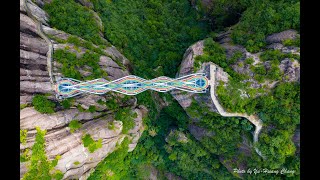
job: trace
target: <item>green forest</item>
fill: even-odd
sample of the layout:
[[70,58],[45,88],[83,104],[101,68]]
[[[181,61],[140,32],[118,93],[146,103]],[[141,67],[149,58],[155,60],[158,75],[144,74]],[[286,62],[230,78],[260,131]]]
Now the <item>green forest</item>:
[[[193,99],[191,106],[185,111],[169,93],[159,93],[160,98],[165,98],[169,105],[158,112],[158,104],[153,95],[157,92],[146,91],[136,96],[138,103],[148,108],[148,115],[143,121],[145,129],[134,151],[128,152],[129,139],[125,138],[121,144],[117,145],[117,149],[100,162],[89,178],[90,180],[107,179],[147,179],[153,169],[158,170],[158,179],[166,179],[166,172],[185,179],[288,179],[300,179],[300,155],[297,151],[292,139],[296,129],[300,127],[300,84],[280,81],[283,77],[277,65],[285,58],[294,58],[300,62],[300,56],[282,53],[276,50],[266,50],[265,36],[289,29],[300,31],[300,0],[216,0],[208,7],[199,0],[91,0],[92,8],[85,7],[73,0],[53,0],[43,8],[50,16],[50,26],[82,38],[85,42],[73,37],[67,40],[79,46],[86,46],[96,53],[86,52],[80,57],[66,50],[56,50],[54,56],[62,66],[62,72],[65,76],[81,80],[107,77],[106,73],[99,67],[98,63],[102,48],[113,45],[130,60],[133,66],[132,74],[149,79],[161,76],[175,77],[186,49],[199,40],[204,40],[204,55],[196,57],[195,71],[199,68],[196,63],[213,62],[219,66],[231,76],[228,90],[221,83],[216,90],[222,105],[230,112],[244,112],[258,115],[264,123],[264,127],[259,137],[259,142],[250,147],[254,128],[250,122],[243,118],[226,118],[215,113]],[[237,52],[231,58],[227,58],[225,50],[216,40],[217,33],[226,31],[232,26],[231,40],[233,44],[243,46],[250,52],[264,51],[259,57],[264,61],[270,61],[272,69],[268,71],[262,66],[252,67],[256,81],[261,82],[268,80],[279,80],[280,82],[272,90],[258,89],[252,90],[240,82],[248,77],[233,70],[231,66],[244,56],[241,52]],[[36,144],[33,151],[39,151],[39,157],[33,153],[30,157],[22,157],[31,159],[32,169],[24,179],[37,178],[35,164],[38,160],[44,163],[43,169],[37,171],[53,170],[56,162],[47,160],[43,153],[43,137],[45,133],[37,128]],[[261,173],[253,177],[247,174],[241,177],[231,170],[240,166],[257,168],[280,169],[284,168],[295,170],[295,174],[274,175]],[[134,125],[133,119],[137,114],[131,114],[129,109],[117,107],[111,100],[106,106],[116,107],[115,119],[123,122],[124,126],[122,133],[126,134]],[[52,114],[57,105],[39,94],[31,102],[37,111]],[[198,140],[189,131],[189,125],[196,125],[213,134]],[[92,152],[101,147],[101,141],[95,141],[88,135],[83,135],[82,141]],[[76,69],[85,65],[92,67],[92,75],[84,78]],[[251,96],[246,99],[240,98],[239,88],[246,89]],[[282,42],[286,46],[300,47],[300,40]],[[267,159],[260,158],[252,147],[258,147]],[[60,172],[48,173],[44,176],[61,178]],[[69,126],[74,131],[82,126],[73,121]],[[103,28],[95,19],[92,11],[96,12],[101,19]],[[253,59],[248,58],[243,62],[248,65],[253,64]],[[69,101],[64,101],[61,105],[65,108],[70,107]],[[24,137],[25,132],[20,132],[20,136]],[[191,121],[198,117],[198,122]],[[239,150],[248,147],[246,151]],[[259,93],[264,94],[255,97]],[[104,37],[110,44],[105,42]]]

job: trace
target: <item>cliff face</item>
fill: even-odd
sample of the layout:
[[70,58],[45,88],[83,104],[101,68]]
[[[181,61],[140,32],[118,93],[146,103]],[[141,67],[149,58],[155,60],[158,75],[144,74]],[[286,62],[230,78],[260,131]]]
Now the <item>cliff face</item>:
[[[260,83],[252,77],[256,74],[250,69],[250,66],[246,65],[242,66],[245,59],[252,58],[254,66],[260,63],[268,69],[270,66],[270,61],[262,61],[259,56],[263,51],[256,53],[250,53],[243,47],[239,45],[235,45],[231,43],[231,37],[230,39],[231,30],[218,35],[216,39],[219,44],[225,49],[227,59],[231,58],[236,52],[241,52],[244,56],[232,65],[231,65],[233,70],[239,73],[248,75],[248,78],[243,81],[251,81],[251,88],[260,88],[267,84],[266,88],[273,88],[279,81],[290,82],[300,82],[300,64],[296,59],[283,58],[278,66],[284,78],[278,81],[267,81]],[[189,74],[197,72],[198,73],[206,73],[208,78],[210,76],[209,63],[202,63],[200,69],[195,71],[195,58],[204,54],[204,41],[202,40],[197,42],[188,48],[185,53],[178,72],[177,71],[176,77],[180,77]],[[281,42],[286,39],[293,39],[299,36],[295,30],[289,30],[270,35],[266,39],[268,45],[266,50],[279,50],[283,53],[288,53],[300,55],[298,47],[285,46],[279,42]],[[173,91],[171,93],[174,97],[184,109],[190,107],[193,98],[200,104],[205,104],[212,112],[217,112],[215,107],[210,98],[210,93],[200,94],[186,93],[179,91]],[[218,67],[215,72],[216,81],[222,81],[227,85],[229,80],[229,76],[222,68]]]
[[[47,22],[49,18],[47,14],[39,7],[51,1],[36,1],[37,5],[31,1],[20,0],[20,103],[23,107],[20,112],[20,130],[27,130],[26,141],[20,145],[21,156],[27,149],[31,152],[31,148],[35,142],[36,127],[40,127],[41,130],[46,130],[45,141],[46,156],[51,160],[59,154],[61,157],[55,169],[60,170],[64,175],[63,179],[86,179],[97,164],[116,149],[116,145],[121,143],[125,136],[132,140],[129,146],[129,151],[133,150],[144,129],[142,122],[142,118],[146,115],[147,109],[142,106],[137,105],[137,101],[135,97],[125,97],[124,95],[111,93],[104,95],[85,95],[74,98],[70,108],[65,109],[55,97],[49,74],[48,59],[49,44],[40,36],[41,30],[48,36],[66,40],[70,35],[62,31],[57,30],[50,27]],[[99,65],[101,69],[107,73],[110,80],[116,79],[124,76],[129,75],[130,65],[129,61],[112,45],[103,50],[105,55],[100,56]],[[122,133],[123,125],[122,121],[115,120],[115,110],[100,102],[114,101],[120,108],[129,108],[132,113],[138,114],[134,119],[134,127],[130,130],[126,134]],[[32,99],[37,94],[47,95],[45,96],[56,104],[55,112],[51,114],[42,114],[34,109],[32,103]],[[97,149],[92,153],[83,145],[82,138],[84,134],[90,134],[93,140],[97,140],[102,139],[102,147]],[[51,39],[53,51],[64,48],[68,45],[70,51],[76,52],[79,56],[85,52],[91,50],[81,47],[76,47],[72,44],[64,43],[60,43]],[[55,79],[63,76],[61,73],[61,64],[51,59],[52,63],[52,74]],[[20,163],[20,176],[22,177],[28,171],[29,161]],[[72,133],[69,124],[73,119],[83,125]],[[78,71],[85,77],[92,73],[85,68]],[[97,109],[93,112],[85,111],[94,105]],[[30,11],[27,13],[25,3],[26,1]],[[29,17],[30,12],[36,18]],[[42,27],[39,26],[39,22],[42,23]]]
[[[245,59],[252,58],[253,61],[252,66],[264,66],[267,71],[270,69],[270,61],[262,61],[259,56],[264,52],[270,50],[278,50],[282,53],[293,54],[300,56],[299,47],[287,46],[283,45],[284,40],[290,39],[292,40],[299,37],[296,31],[292,30],[289,30],[267,36],[266,41],[268,44],[267,49],[257,53],[250,53],[243,46],[233,44],[230,37],[231,31],[229,31],[219,34],[216,39],[220,46],[224,48],[226,54],[226,58],[229,59],[237,52],[241,52],[243,56],[230,66],[234,71],[240,74],[245,74],[247,78],[242,82],[251,82],[250,88],[254,89],[263,88],[270,91],[278,82],[300,82],[300,64],[296,59],[288,58],[279,59],[280,61],[278,67],[282,75],[280,80],[267,80],[264,82],[259,82],[254,78],[255,73],[249,65],[244,63]],[[215,132],[210,131],[204,127],[200,127],[196,124],[207,114],[190,114],[188,110],[192,105],[192,103],[199,107],[205,108],[212,112],[215,112],[223,116],[226,116],[224,112],[223,115],[210,96],[210,91],[204,94],[185,93],[180,91],[172,91],[171,93],[173,96],[186,111],[192,122],[188,127],[190,133],[199,141],[204,137],[210,137],[215,135]],[[214,73],[216,83],[210,85],[216,92],[219,81],[223,82],[224,86],[228,86],[229,80],[229,75],[219,66],[215,65],[216,69],[214,71],[210,71],[210,63],[206,62],[200,64],[200,68],[196,68],[196,57],[204,54],[204,40],[197,42],[188,48],[185,53],[178,72],[177,72],[176,77],[180,77],[187,74],[196,73],[205,73],[209,79],[213,77],[210,72]],[[252,123],[256,126],[254,134],[254,141],[258,141],[258,136],[262,126],[262,121],[256,116],[240,115],[240,113],[228,113],[233,116],[239,116],[247,118]],[[252,142],[246,136],[242,136],[244,142],[239,142],[239,151],[249,155],[253,148]],[[224,156],[219,156],[220,161],[224,164],[231,173],[233,173],[233,167],[224,162]],[[299,139],[300,134],[298,130],[294,138],[296,146],[299,148]],[[244,164],[240,163],[236,168],[245,169]],[[244,91],[240,94],[247,96],[246,90],[238,89]],[[262,158],[263,156],[257,148],[256,151]],[[212,96],[219,96],[215,92]],[[237,161],[236,156],[233,161]]]

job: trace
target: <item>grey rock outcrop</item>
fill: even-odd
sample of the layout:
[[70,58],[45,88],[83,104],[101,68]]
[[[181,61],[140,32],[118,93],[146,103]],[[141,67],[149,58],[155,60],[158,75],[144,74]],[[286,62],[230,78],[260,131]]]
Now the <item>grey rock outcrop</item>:
[[284,74],[284,76],[283,81],[288,82],[300,82],[300,65],[298,61],[296,60],[292,60],[287,58],[283,60],[282,60],[280,65],[280,69]]
[[210,137],[214,135],[214,132],[210,132],[206,129],[195,125],[193,124],[189,124],[188,127],[188,129],[190,132],[198,141],[202,140],[203,137]]
[[[187,115],[188,113],[187,109],[191,106],[193,99],[197,102],[197,105],[209,108],[213,112],[218,112],[212,101],[209,92],[200,95],[192,93],[188,93],[177,90],[170,91],[170,93],[186,111]],[[196,57],[203,54],[204,45],[204,41],[198,41],[198,42],[189,47],[186,51],[178,71],[176,77],[180,77],[189,74],[194,73],[194,63]],[[190,132],[196,139],[200,140],[203,136],[207,135],[211,135],[214,133],[209,131],[194,124],[189,124],[188,128]],[[228,75],[220,68],[218,68],[217,72],[218,76],[216,77],[223,81],[228,82]],[[207,74],[207,77],[211,77],[210,76],[209,64],[205,63],[201,65],[201,68],[196,72],[202,72]],[[197,123],[204,114],[199,114],[199,118],[190,116],[193,122]]]
[[180,143],[187,143],[189,140],[185,133],[182,132],[175,129],[171,130],[169,134],[166,136],[165,141],[170,144],[171,141],[169,140],[173,140],[176,141]]
[[84,6],[88,7],[89,8],[93,8],[93,6],[92,2],[91,2],[88,0],[77,0],[78,2]]
[[[176,77],[180,77],[185,75],[194,73],[194,62],[196,57],[203,54],[204,43],[203,42],[205,41],[198,41],[198,42],[189,47],[186,51],[183,57],[184,57],[182,61],[178,72],[177,73]],[[207,93],[200,95],[192,93],[187,93],[182,91],[176,90],[172,90],[171,93],[173,96],[184,109],[186,109],[191,106],[192,101],[193,97],[197,102],[201,104],[205,104],[208,107],[213,111],[216,112],[216,110],[213,104],[210,96],[209,93]],[[228,75],[220,68],[218,68],[217,73],[217,78],[222,81],[227,82],[228,80]],[[200,66],[202,67],[196,72],[206,73],[208,78],[210,73],[209,66],[206,62]],[[193,120],[197,121],[196,119]]]
[[[49,17],[47,13],[43,10],[36,4],[32,1],[30,0],[26,0],[26,1],[28,4],[28,6],[31,12],[35,17],[36,19],[46,25],[48,25],[47,23],[49,19]],[[25,6],[24,2],[25,2],[24,0],[20,0],[20,10],[21,9],[25,12],[26,12],[25,8],[21,6]]]
[[293,39],[297,38],[298,34],[297,31],[291,29],[289,30],[288,30],[277,33],[272,34],[266,37],[266,42],[269,44],[276,43],[280,43],[284,40],[289,39]]
[[[108,75],[108,79],[112,80],[126,76],[130,74],[131,66],[130,61],[117,50],[114,46],[110,46],[103,50],[108,55],[101,55],[100,58],[99,64],[102,70],[104,70]],[[63,49],[64,49],[68,48],[70,52],[74,53],[79,57],[83,55],[86,51],[91,51],[83,47],[75,47],[75,45],[68,43],[63,44],[55,41],[53,41],[53,46],[54,50]],[[51,28],[47,26],[43,26],[45,27],[43,28],[46,33],[59,39],[66,40],[70,37],[70,34],[66,33],[62,31]],[[61,74],[59,74],[60,64],[56,62],[54,62],[54,72],[58,79]],[[84,75],[89,77],[90,73],[84,69],[79,69],[79,71]],[[78,39],[82,40],[84,39],[80,38]],[[96,47],[98,46],[94,45],[92,46]]]
[[[244,113],[236,113],[226,112],[219,103],[217,99],[217,94],[213,94],[218,84],[213,82],[224,81],[224,86],[227,86],[229,77],[227,73],[223,71],[223,69],[215,65],[213,70],[208,67],[210,63],[204,63],[200,64],[199,63],[200,69],[195,72],[202,72],[207,74],[207,77],[213,77],[214,81],[210,78],[209,82],[210,86],[214,85],[214,87],[210,87],[211,95],[212,98],[208,97],[209,93],[201,95],[172,91],[173,96],[186,111],[189,116],[193,121],[187,126],[190,132],[199,142],[204,137],[214,136],[214,132],[210,132],[204,127],[200,127],[198,123],[199,120],[207,114],[205,112],[201,114],[197,114],[188,110],[188,109],[195,100],[195,106],[199,106],[201,108],[207,108],[208,111],[215,112],[223,116],[230,117],[242,117],[246,118],[255,125],[255,130],[253,134],[253,142],[257,142],[259,133],[262,127],[262,122],[257,115],[248,115]],[[231,32],[227,30],[227,32],[222,33],[216,38],[218,43],[225,49],[227,59],[231,58],[237,52],[241,52],[243,57],[238,59],[235,63],[230,66],[236,73],[247,75],[247,79],[242,82],[250,82],[250,88],[259,88],[263,87],[272,89],[278,81],[270,81],[268,80],[263,83],[259,83],[253,78],[255,74],[251,67],[254,66],[260,65],[265,67],[267,71],[271,69],[271,62],[269,61],[263,62],[260,58],[260,54],[263,52],[251,53],[241,46],[232,44],[230,36]],[[203,54],[204,45],[202,40],[201,40],[188,48],[185,54],[176,76],[180,77],[184,75],[194,73],[195,57]],[[280,59],[281,62],[279,66],[280,71],[284,74],[282,81],[289,82],[300,82],[300,63],[296,60],[286,58],[288,59]],[[299,54],[299,48],[293,47],[286,47],[281,43],[283,39],[297,38],[298,36],[296,32],[290,31],[286,31],[273,36],[269,37],[268,41],[272,43],[267,47],[271,49],[278,49],[283,53]],[[248,155],[250,155],[253,148],[262,158],[266,158],[258,149],[253,147],[251,142],[247,139],[239,146],[239,151],[243,152]],[[244,59],[252,58],[252,61],[251,65],[245,63]],[[242,95],[240,96],[248,97],[248,95],[244,90],[240,89]],[[227,164],[224,165],[231,171],[233,169]],[[224,157],[218,157],[223,161]],[[213,72],[214,76],[211,75],[211,71]],[[233,160],[237,161],[237,157]]]
[[[35,140],[35,127],[39,127],[44,130],[48,130],[45,137],[46,141],[46,153],[49,159],[53,159],[58,155],[62,156],[55,168],[64,173],[64,179],[69,179],[80,178],[85,173],[94,167],[109,154],[116,149],[116,143],[120,144],[124,137],[128,136],[130,138],[134,140],[130,145],[132,151],[138,141],[136,140],[143,131],[142,120],[143,116],[139,109],[133,109],[139,115],[135,119],[136,126],[131,130],[129,135],[122,134],[122,121],[114,121],[112,113],[102,118],[94,118],[98,113],[79,112],[77,109],[72,109],[64,111],[60,111],[51,115],[42,114],[31,108],[26,108],[21,111],[20,128],[26,130],[27,130],[27,140],[25,145],[21,145],[19,149],[23,152],[26,148],[31,148]],[[94,140],[102,139],[102,147],[91,153],[84,146],[81,139],[84,134],[90,134]],[[75,119],[82,123],[82,127],[74,132],[72,134],[68,126],[67,126],[70,121]],[[26,168],[21,168],[20,173],[21,177],[27,170]],[[109,123],[113,123],[115,129],[108,129]],[[76,164],[75,162],[80,162]]]
[[[49,77],[47,58],[47,54],[49,47],[47,43],[39,34],[39,26],[27,15],[23,0],[20,3],[20,104],[28,106],[20,110],[20,130],[27,130],[26,144],[20,144],[20,154],[24,153],[27,148],[30,152],[35,141],[36,127],[47,131],[45,138],[45,148],[48,159],[52,160],[59,154],[61,157],[55,169],[60,170],[64,175],[63,179],[86,179],[101,160],[111,153],[117,148],[116,144],[120,144],[125,137],[131,139],[129,146],[129,152],[135,148],[144,128],[142,120],[147,114],[147,109],[142,106],[138,106],[136,98],[132,96],[123,101],[124,95],[111,92],[103,96],[95,95],[84,95],[74,98],[69,109],[64,109],[55,98],[55,93]],[[99,63],[100,67],[107,72],[111,80],[123,77],[130,74],[128,68],[130,64],[129,60],[118,51],[115,47],[112,46],[105,49],[106,55],[101,55]],[[115,100],[121,109],[126,107],[137,113],[137,117],[134,119],[135,125],[126,135],[122,133],[123,123],[114,119],[114,111],[104,104],[109,100]],[[51,100],[56,104],[55,113],[51,114],[41,114],[32,107],[32,100],[35,94],[49,95],[46,97]],[[37,4],[41,6],[41,2],[47,3],[50,1],[43,1],[34,3],[27,0],[28,5],[31,12],[36,18],[44,24],[48,21],[48,16]],[[88,150],[82,143],[82,136],[87,133],[95,140],[102,139],[102,147],[91,153]],[[44,33],[60,39],[67,40],[70,34],[52,28],[48,26],[43,26]],[[58,78],[62,76],[60,69],[63,66],[54,60],[53,65],[53,75]],[[82,124],[82,127],[71,133],[69,124],[73,119]],[[30,161],[20,163],[20,178],[28,171],[28,165]],[[78,70],[87,76],[91,71],[90,67],[84,65],[84,68]],[[54,44],[54,50],[61,48],[65,48],[67,44],[60,44],[51,39]],[[84,53],[87,49],[79,47],[80,52],[76,51],[71,43],[69,48],[75,51],[80,55]],[[93,113],[86,111],[91,105],[97,109]],[[113,128],[108,127],[112,124]],[[99,100],[104,103],[98,103]]]
[[51,85],[49,79],[49,75],[47,69],[46,54],[48,50],[48,45],[44,40],[39,37],[37,30],[36,25],[33,20],[24,14],[20,13],[20,73],[20,104],[27,104],[31,102],[33,94],[37,93],[41,93],[45,94],[48,93],[52,93]]
[[295,132],[293,137],[292,138],[293,141],[295,145],[297,150],[296,151],[297,154],[300,154],[300,128],[301,127],[297,128]]

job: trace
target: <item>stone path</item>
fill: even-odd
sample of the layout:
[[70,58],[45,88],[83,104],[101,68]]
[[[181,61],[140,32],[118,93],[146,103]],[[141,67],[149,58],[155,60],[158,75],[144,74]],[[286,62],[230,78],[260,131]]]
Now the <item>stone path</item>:
[[40,37],[44,39],[47,43],[48,44],[47,61],[47,69],[49,74],[50,80],[52,87],[53,88],[54,88],[55,80],[52,74],[52,61],[53,47],[52,43],[48,37],[47,37],[43,31],[42,24],[42,22],[41,22],[33,15],[28,6],[28,3],[31,3],[27,0],[25,0],[23,1],[25,9],[29,17],[34,21],[37,26],[37,31]]
[[[253,137],[253,143],[258,142],[258,137],[260,132],[262,128],[263,123],[262,122],[257,115],[250,115],[250,116],[245,113],[232,113],[226,112],[219,102],[215,94],[215,75],[217,67],[215,64],[210,62],[210,78],[209,82],[210,88],[210,92],[211,98],[218,112],[221,116],[228,117],[243,117],[249,120],[255,127],[255,129]],[[255,148],[256,152],[263,158],[265,158],[259,150],[258,148]]]

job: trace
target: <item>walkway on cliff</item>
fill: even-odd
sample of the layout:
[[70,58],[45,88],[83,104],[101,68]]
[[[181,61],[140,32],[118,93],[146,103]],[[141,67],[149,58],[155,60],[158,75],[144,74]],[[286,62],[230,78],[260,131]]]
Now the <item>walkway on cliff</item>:
[[[253,136],[253,141],[254,143],[258,142],[258,137],[260,132],[262,128],[263,123],[262,122],[257,115],[250,115],[250,116],[245,113],[232,113],[226,112],[219,102],[215,94],[215,75],[217,67],[214,63],[210,63],[210,78],[209,82],[210,88],[210,92],[211,98],[217,110],[221,116],[228,117],[243,117],[249,120],[255,126],[255,130]],[[262,158],[266,159],[265,158],[259,150],[259,149],[255,147],[255,150]]]
[[55,80],[52,74],[52,61],[53,47],[52,43],[48,37],[47,37],[43,31],[42,24],[42,22],[38,20],[36,16],[34,16],[28,6],[29,0],[25,0],[23,1],[26,12],[29,17],[34,21],[37,26],[37,31],[39,36],[45,40],[48,45],[48,51],[46,55],[47,57],[47,70],[49,74],[50,82],[52,87],[54,87],[53,85],[55,84]]

